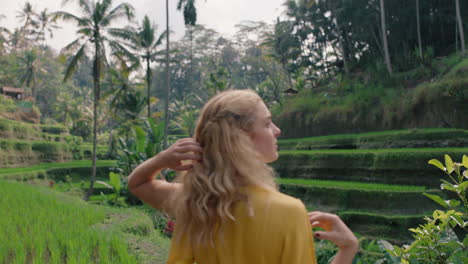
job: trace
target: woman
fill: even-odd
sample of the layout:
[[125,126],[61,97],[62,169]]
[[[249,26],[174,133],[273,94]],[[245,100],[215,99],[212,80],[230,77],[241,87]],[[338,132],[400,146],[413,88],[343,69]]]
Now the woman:
[[[273,124],[269,110],[257,94],[249,90],[230,90],[219,94],[208,101],[201,112],[197,125],[194,139],[188,138],[180,140],[167,149],[138,166],[129,177],[128,187],[132,192],[146,203],[175,217],[176,223],[168,263],[173,264],[197,263],[202,264],[226,263],[239,264],[273,264],[277,263],[292,264],[316,263],[311,225],[315,227],[322,227],[325,231],[314,232],[316,237],[333,241],[340,248],[332,263],[351,263],[358,248],[357,239],[341,220],[335,215],[319,212],[307,213],[303,203],[296,199],[278,192],[274,179],[273,171],[267,164],[278,159],[277,138],[280,134],[280,129]],[[174,184],[155,179],[155,175],[167,168],[183,172]]]

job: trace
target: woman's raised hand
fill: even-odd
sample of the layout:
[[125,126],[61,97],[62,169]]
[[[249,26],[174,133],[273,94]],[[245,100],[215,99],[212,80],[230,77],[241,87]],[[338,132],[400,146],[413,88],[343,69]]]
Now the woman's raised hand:
[[316,211],[308,213],[310,224],[311,222],[312,227],[319,227],[324,229],[326,231],[315,231],[314,236],[320,239],[324,239],[329,240],[336,244],[340,249],[345,250],[354,251],[355,254],[359,247],[359,243],[357,239],[352,232],[340,218],[340,217],[334,214],[327,213]]
[[[177,141],[167,149],[163,151],[156,155],[166,167],[177,171],[181,171],[188,170],[193,168],[192,162],[201,160],[201,155],[202,149],[199,143],[198,143],[192,138],[184,138]],[[183,164],[182,160],[183,161],[193,161],[189,164]]]

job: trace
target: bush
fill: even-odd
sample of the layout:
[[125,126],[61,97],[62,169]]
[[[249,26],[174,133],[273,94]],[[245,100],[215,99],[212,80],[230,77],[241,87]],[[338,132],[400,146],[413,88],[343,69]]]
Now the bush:
[[458,200],[445,200],[436,195],[426,194],[425,195],[440,205],[446,208],[448,211],[435,210],[431,217],[424,217],[425,223],[416,228],[409,229],[413,234],[414,240],[410,245],[406,245],[402,247],[389,245],[387,248],[392,257],[393,263],[438,263],[442,264],[449,263],[468,263],[468,203],[466,192],[468,185],[468,156],[464,155],[462,159],[462,163],[454,163],[449,155],[445,155],[445,165],[435,159],[430,160],[429,163],[437,167],[446,173],[451,182],[442,179],[441,189],[454,193],[458,196]]
[[2,95],[0,95],[0,112],[12,112],[16,111],[16,108],[15,101],[11,99],[7,98]]

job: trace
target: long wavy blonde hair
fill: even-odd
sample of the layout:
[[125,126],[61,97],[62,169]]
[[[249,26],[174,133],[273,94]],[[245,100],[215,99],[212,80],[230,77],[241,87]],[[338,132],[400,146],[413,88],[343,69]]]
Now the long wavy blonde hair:
[[256,93],[250,90],[228,90],[215,96],[206,103],[201,112],[195,131],[195,139],[203,149],[201,161],[194,164],[194,168],[189,172],[180,175],[177,180],[184,184],[177,196],[175,212],[178,229],[176,239],[180,239],[182,235],[186,235],[190,244],[194,247],[212,245],[222,223],[226,221],[234,221],[235,217],[231,213],[231,207],[235,202],[243,200],[248,202],[249,197],[239,191],[242,186],[256,186],[268,189],[277,189],[273,175],[273,170],[261,160],[259,154],[255,149],[253,143],[248,134],[251,130],[255,120],[257,106],[263,101]]

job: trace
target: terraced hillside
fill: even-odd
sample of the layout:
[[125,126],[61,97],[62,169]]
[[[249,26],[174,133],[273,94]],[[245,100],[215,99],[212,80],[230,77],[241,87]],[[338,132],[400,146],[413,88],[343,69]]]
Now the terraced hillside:
[[431,159],[436,158],[442,160],[445,153],[451,155],[454,160],[461,160],[462,155],[468,153],[468,131],[457,129],[423,129],[421,130],[406,130],[359,134],[340,135],[279,141],[280,157],[273,165],[278,174],[278,181],[283,192],[302,199],[310,210],[323,210],[337,213],[352,227],[353,231],[376,238],[384,238],[395,241],[403,241],[410,238],[407,229],[422,223],[422,217],[439,207],[423,195],[424,192],[442,195],[439,188],[441,175],[440,171],[426,162]]
[[[65,127],[58,125],[40,125],[14,121],[0,118],[0,167],[19,167],[48,162],[65,162],[89,157],[91,154],[89,145],[82,144],[82,138],[69,135]],[[105,153],[107,149],[98,148],[100,153]]]

